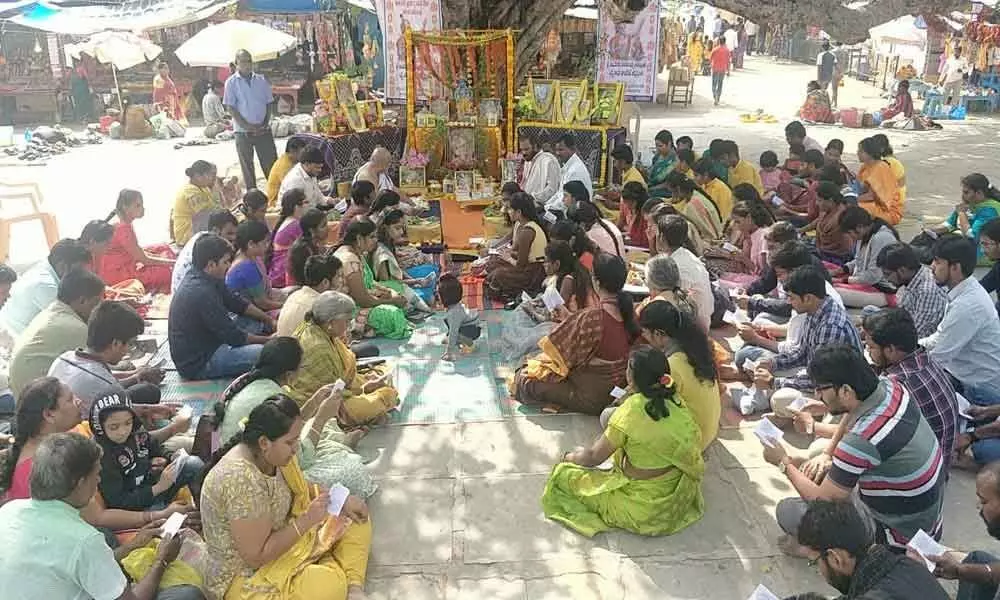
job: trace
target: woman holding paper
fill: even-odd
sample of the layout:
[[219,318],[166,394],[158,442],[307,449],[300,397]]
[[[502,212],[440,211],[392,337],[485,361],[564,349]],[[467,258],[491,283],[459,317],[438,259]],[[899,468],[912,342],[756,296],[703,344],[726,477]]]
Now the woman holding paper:
[[389,384],[390,370],[374,368],[366,375],[359,374],[355,355],[350,349],[346,336],[356,311],[356,305],[350,296],[337,291],[326,291],[319,295],[302,323],[296,329],[293,335],[301,345],[302,359],[297,371],[289,376],[284,389],[301,407],[306,418],[313,417],[318,407],[306,401],[322,387],[340,380],[344,381],[343,402],[337,419],[342,425],[357,426],[381,420],[398,405],[398,392]]
[[701,449],[707,448],[718,435],[721,412],[720,390],[716,359],[710,339],[694,320],[691,312],[681,309],[673,303],[661,300],[651,302],[640,312],[639,321],[644,337],[652,346],[665,354],[677,393],[689,409],[701,432]]
[[[545,515],[589,537],[612,528],[619,528],[643,535],[667,535],[675,533],[698,521],[704,513],[704,500],[701,487],[704,474],[699,428],[683,400],[677,393],[663,353],[647,346],[634,350],[628,362],[627,377],[629,390],[599,438],[588,448],[579,448],[564,455],[562,462],[553,469],[541,498]],[[610,458],[614,461],[610,471],[593,469]]]
[[501,299],[515,298],[523,292],[534,294],[541,289],[545,274],[543,262],[547,238],[537,214],[534,199],[524,192],[513,195],[510,202],[509,214],[513,223],[513,241],[510,252],[498,254],[489,257],[484,268],[486,276],[485,284],[491,297]]
[[308,484],[294,454],[305,424],[296,402],[281,394],[271,397],[253,409],[238,432],[215,455],[204,481],[200,502],[203,530],[210,560],[204,580],[209,596],[221,600],[284,600],[322,598],[349,600],[362,597],[372,534],[366,503],[356,496],[348,496],[341,507],[331,507],[330,493]]
[[602,252],[594,260],[594,280],[598,301],[575,313],[567,313],[563,321],[539,341],[541,352],[519,369],[509,387],[512,394],[519,402],[560,408],[597,416],[611,401],[609,394],[613,387],[624,384],[627,352],[641,333],[635,318],[631,296],[622,291],[627,275],[624,260]]
[[[307,480],[327,488],[341,483],[357,496],[368,499],[378,488],[363,460],[353,449],[365,433],[359,429],[345,434],[338,425],[337,416],[343,409],[342,395],[332,383],[319,388],[305,404],[306,410],[315,411],[315,416],[307,422],[296,455]],[[222,440],[229,440],[239,432],[240,424],[258,406],[271,397],[284,392],[282,386],[295,375],[302,361],[303,351],[297,339],[290,337],[276,337],[265,344],[253,369],[235,380],[226,390],[222,400],[214,406],[215,426]]]

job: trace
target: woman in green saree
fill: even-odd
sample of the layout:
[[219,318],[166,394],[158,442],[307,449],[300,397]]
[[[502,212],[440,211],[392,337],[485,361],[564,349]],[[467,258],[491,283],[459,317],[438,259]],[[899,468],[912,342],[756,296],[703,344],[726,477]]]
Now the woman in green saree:
[[410,286],[423,287],[433,283],[437,273],[432,271],[429,276],[419,279],[410,278],[402,269],[394,252],[397,243],[401,243],[405,238],[405,214],[400,210],[392,210],[384,215],[377,230],[378,244],[372,255],[372,265],[377,282],[393,290],[407,300],[407,315],[416,319],[431,315],[433,311],[416,291]]
[[671,193],[667,181],[667,177],[677,164],[678,159],[671,132],[666,130],[661,130],[655,138],[656,153],[653,158],[649,171],[648,184],[648,192],[650,197],[669,197]]
[[[700,431],[684,402],[676,393],[669,374],[666,358],[661,351],[645,346],[633,351],[627,370],[628,391],[611,417],[606,429],[590,448],[579,448],[565,455],[562,462],[555,466],[546,485],[541,502],[545,515],[588,537],[613,528],[619,528],[643,535],[667,535],[675,533],[698,521],[704,513],[702,486],[705,468],[702,458]],[[607,471],[594,469],[608,458],[613,458],[613,467]]]
[[[353,494],[366,499],[375,492],[377,487],[362,458],[353,449],[364,434],[363,430],[355,430],[345,434],[340,428],[336,418],[342,409],[343,394],[334,390],[331,384],[318,389],[304,405],[315,415],[305,425],[297,454],[306,479],[326,489],[337,483],[347,486]],[[240,430],[241,426],[253,409],[270,397],[285,393],[283,387],[298,371],[303,355],[302,347],[296,339],[291,337],[276,337],[265,344],[254,368],[234,381],[225,392],[222,401],[215,406],[215,426],[222,440],[232,439]]]
[[367,259],[377,245],[376,224],[366,218],[358,218],[348,225],[342,245],[337,248],[334,255],[341,261],[345,284],[345,291],[355,302],[366,321],[366,331],[369,327],[375,335],[395,339],[405,339],[411,334],[411,327],[406,317],[404,310],[408,303],[406,298],[387,287],[376,282],[374,273]]

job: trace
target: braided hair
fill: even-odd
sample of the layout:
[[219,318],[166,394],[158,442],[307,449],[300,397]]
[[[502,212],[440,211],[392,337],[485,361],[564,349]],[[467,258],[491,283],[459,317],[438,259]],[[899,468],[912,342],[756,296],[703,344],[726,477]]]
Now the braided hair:
[[256,380],[267,379],[276,381],[285,375],[298,369],[301,362],[303,351],[297,338],[284,336],[273,338],[264,344],[256,363],[251,370],[234,380],[225,391],[222,400],[214,405],[213,427],[217,429],[221,426],[225,417],[226,405],[239,393]]
[[670,411],[668,401],[677,406],[682,406],[675,393],[675,387],[672,381],[666,380],[664,376],[670,374],[669,367],[666,357],[662,352],[649,346],[641,346],[633,351],[629,359],[629,366],[632,382],[637,390],[646,400],[645,411],[652,420],[658,421],[668,416]]
[[205,469],[204,476],[230,451],[239,444],[246,444],[255,455],[259,450],[259,439],[265,437],[272,442],[288,434],[296,420],[300,418],[300,410],[298,404],[291,398],[284,394],[275,394],[254,408],[240,430],[218,450],[213,454],[210,466]]

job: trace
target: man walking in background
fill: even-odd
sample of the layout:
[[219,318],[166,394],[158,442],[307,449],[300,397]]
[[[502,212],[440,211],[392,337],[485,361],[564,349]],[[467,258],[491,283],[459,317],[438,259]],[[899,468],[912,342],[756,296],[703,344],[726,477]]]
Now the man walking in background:
[[715,46],[710,55],[710,60],[712,75],[712,89],[715,107],[719,105],[724,81],[729,71],[732,56],[723,37],[718,37]]
[[824,91],[827,91],[829,86],[833,80],[837,66],[837,59],[835,55],[831,50],[830,41],[824,41],[822,45],[822,52],[818,55],[816,64],[817,66],[817,80]]

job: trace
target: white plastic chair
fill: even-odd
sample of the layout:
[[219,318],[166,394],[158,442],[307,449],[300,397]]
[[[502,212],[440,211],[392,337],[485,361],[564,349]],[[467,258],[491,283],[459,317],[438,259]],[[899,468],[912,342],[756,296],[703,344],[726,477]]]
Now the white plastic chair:
[[[44,203],[41,191],[37,183],[29,182],[0,184],[0,261],[6,262],[9,257],[11,226],[16,223],[35,221],[40,221],[49,249],[59,240],[58,224],[55,215],[44,210]],[[16,210],[22,208],[28,210]]]

